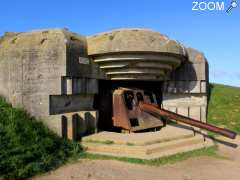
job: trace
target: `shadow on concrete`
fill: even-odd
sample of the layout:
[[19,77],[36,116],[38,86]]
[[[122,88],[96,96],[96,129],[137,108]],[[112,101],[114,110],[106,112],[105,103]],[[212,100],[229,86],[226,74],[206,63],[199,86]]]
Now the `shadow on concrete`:
[[237,148],[239,146],[235,143],[229,142],[218,138],[207,134],[207,133],[202,132],[198,131],[195,132],[204,136],[204,138],[206,138],[212,140],[216,143],[219,143],[226,146],[233,148]]
[[208,103],[209,103],[211,98],[213,87],[214,87],[213,84],[209,84],[208,95]]
[[72,124],[73,128],[72,126],[73,132],[73,139],[78,140],[82,139],[81,138],[84,134],[85,131],[86,133],[86,126],[83,118],[79,116],[80,115],[76,113],[76,115],[75,113],[72,117]]
[[176,122],[169,120],[166,121],[168,122],[167,125],[170,126],[171,126],[184,129],[189,130],[194,132],[194,128],[186,125],[176,123]]
[[85,112],[84,114],[84,118],[82,117],[77,113],[72,116],[72,119],[73,139],[77,140],[81,140],[82,137],[88,135],[95,133],[96,129],[96,123],[97,123],[94,116],[89,112]]
[[90,112],[86,112],[85,115],[85,123],[87,127],[86,130],[85,135],[95,134],[94,133],[96,132],[96,128],[97,124],[96,119]]
[[202,132],[195,129],[189,126],[188,126],[181,124],[177,124],[173,121],[169,121],[171,122],[167,124],[167,125],[176,127],[188,130],[193,131],[194,134],[198,134],[203,135],[204,138],[207,139],[213,140],[215,143],[219,143],[226,146],[233,148],[237,148],[238,146],[237,144],[223,140],[216,137],[214,137],[210,135],[207,134],[207,132]]
[[67,136],[68,131],[67,133],[68,129],[68,126],[67,128],[68,122],[67,121],[67,117],[63,115],[61,118],[62,130],[62,136],[63,138],[67,138],[68,134]]
[[175,84],[176,90],[179,91],[180,89],[180,93],[183,92],[189,91],[190,92],[197,86],[197,82],[198,80],[196,71],[194,67],[194,64],[187,62],[183,62],[176,70],[172,72],[170,76],[172,81],[177,81],[182,82],[191,81],[191,83],[182,85],[181,84],[180,88],[178,84]]

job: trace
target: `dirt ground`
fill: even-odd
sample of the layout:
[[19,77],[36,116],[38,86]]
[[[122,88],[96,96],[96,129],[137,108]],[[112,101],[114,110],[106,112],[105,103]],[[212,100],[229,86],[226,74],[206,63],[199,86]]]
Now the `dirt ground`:
[[81,160],[73,164],[68,164],[56,170],[35,178],[41,180],[66,180],[70,179],[91,180],[156,180],[240,180],[240,137],[234,140],[229,140],[222,137],[218,144],[219,148],[218,154],[223,155],[227,159],[208,157],[203,156],[193,158],[173,164],[169,164],[157,167],[155,167],[144,165],[133,164],[122,162],[110,160]]

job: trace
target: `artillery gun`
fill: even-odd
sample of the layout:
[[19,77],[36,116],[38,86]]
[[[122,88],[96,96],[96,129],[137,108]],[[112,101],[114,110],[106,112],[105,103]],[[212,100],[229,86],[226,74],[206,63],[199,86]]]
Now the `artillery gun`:
[[157,100],[155,94],[151,92],[138,89],[123,88],[119,88],[113,91],[113,124],[115,127],[122,128],[123,131],[133,132],[140,131],[148,129],[159,129],[167,124],[163,119],[167,119],[174,120],[178,122],[186,124],[206,130],[219,134],[232,139],[235,139],[236,133],[228,129],[222,128],[206,123],[184,116],[163,109],[158,105]]

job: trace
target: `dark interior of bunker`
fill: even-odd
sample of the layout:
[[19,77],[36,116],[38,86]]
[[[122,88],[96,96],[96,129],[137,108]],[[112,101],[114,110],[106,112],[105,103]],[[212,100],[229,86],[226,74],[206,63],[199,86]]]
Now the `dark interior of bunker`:
[[[153,99],[151,95],[153,93],[155,94],[158,106],[161,106],[162,98],[162,82],[160,81],[139,81],[113,80],[99,80],[99,93],[95,95],[94,100],[94,109],[98,109],[99,110],[98,129],[100,131],[108,131],[121,132],[121,128],[115,127],[114,128],[112,117],[113,116],[112,112],[113,106],[112,108],[113,100],[112,102],[113,91],[119,88],[119,87],[130,88],[139,89],[144,90],[144,95],[146,95],[150,97],[151,101],[153,101]],[[127,106],[130,111],[131,109],[131,105],[130,107],[127,101],[126,102],[126,106]],[[134,120],[132,122],[134,125]]]

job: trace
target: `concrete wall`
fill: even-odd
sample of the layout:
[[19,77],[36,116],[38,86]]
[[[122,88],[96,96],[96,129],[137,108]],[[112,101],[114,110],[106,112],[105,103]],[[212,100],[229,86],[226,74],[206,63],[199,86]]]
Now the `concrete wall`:
[[66,55],[67,60],[66,69],[66,75],[70,77],[77,77],[88,78],[99,79],[103,79],[106,77],[105,76],[101,71],[97,64],[92,61],[88,56],[88,49],[86,37],[80,36],[79,35],[75,33],[71,33],[67,31],[65,34],[68,40],[66,45],[67,45],[66,49],[67,57]]
[[62,134],[63,137],[66,138],[74,140],[79,140],[82,136],[94,133],[97,131],[97,127],[98,113],[97,111],[76,111],[78,112],[73,112],[61,114],[53,115],[52,114],[51,119],[56,120],[61,120],[61,126],[58,128],[61,128]]
[[163,97],[162,107],[173,112],[196,119],[202,121],[206,122],[207,118],[207,105],[208,83],[208,64],[206,59],[203,54],[193,49],[187,49],[188,55],[188,60],[179,67],[176,71],[171,74],[171,80],[164,82]]
[[48,94],[57,94],[61,93],[61,79],[60,77],[65,75],[66,58],[66,48],[62,31],[58,30],[53,30],[49,31],[45,31],[35,31],[28,33],[22,33],[10,38],[1,44],[0,53],[1,51],[0,58],[0,78],[1,83],[0,90],[0,94],[7,98],[7,100],[15,106],[23,107],[34,116],[39,117],[45,116],[49,114],[49,99]]
[[72,33],[64,29],[53,29],[49,30],[40,30],[24,33],[9,33],[0,39],[0,95],[6,98],[7,101],[11,103],[16,107],[20,107],[25,109],[33,116],[41,120],[51,129],[62,136],[62,115],[65,113],[83,110],[92,110],[93,100],[94,93],[98,92],[97,80],[91,79],[92,71],[98,68],[93,68],[87,56],[87,47],[85,37]]

